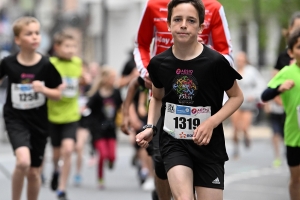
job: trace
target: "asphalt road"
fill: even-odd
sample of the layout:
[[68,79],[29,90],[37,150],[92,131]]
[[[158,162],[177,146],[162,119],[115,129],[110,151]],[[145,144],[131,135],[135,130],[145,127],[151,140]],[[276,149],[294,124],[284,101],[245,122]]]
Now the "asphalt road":
[[[241,152],[240,158],[236,160],[230,159],[225,165],[225,181],[224,200],[289,200],[288,189],[289,175],[285,160],[280,168],[272,168],[273,153],[270,139],[268,134],[264,137],[260,134],[255,133],[260,137],[254,137],[251,148],[247,149],[241,144],[240,148]],[[136,173],[136,169],[132,167],[130,161],[133,154],[133,150],[126,138],[122,136],[118,144],[116,164],[114,170],[109,170],[106,166],[105,171],[105,190],[99,190],[97,186],[96,166],[90,167],[87,163],[89,156],[87,150],[85,153],[85,159],[83,169],[83,183],[81,187],[74,186],[72,182],[73,180],[74,170],[72,170],[69,182],[68,196],[70,200],[115,200],[119,199],[130,200],[151,200],[150,192],[143,191],[139,185]],[[11,200],[11,176],[15,161],[9,144],[5,143],[0,143],[0,200]],[[39,200],[56,200],[55,193],[51,191],[47,183],[41,189]],[[49,182],[52,170],[50,146],[47,147],[46,159],[44,173]],[[226,144],[229,157],[233,150],[231,141],[227,137]],[[22,199],[26,199],[24,189]],[[73,157],[73,166],[75,166],[75,157]],[[281,153],[284,154],[284,149]]]

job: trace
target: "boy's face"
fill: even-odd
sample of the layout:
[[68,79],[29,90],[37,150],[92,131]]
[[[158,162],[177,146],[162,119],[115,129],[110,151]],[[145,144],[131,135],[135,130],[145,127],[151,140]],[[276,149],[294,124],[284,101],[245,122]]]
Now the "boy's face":
[[40,26],[39,24],[35,22],[32,22],[27,25],[24,25],[19,35],[17,36],[15,36],[15,43],[22,49],[30,51],[34,51],[39,47],[41,38],[40,33]]
[[200,25],[198,13],[194,6],[192,4],[188,3],[182,3],[173,8],[172,16],[171,17],[171,21],[167,23],[169,27],[175,42],[184,43],[192,43],[197,41],[197,39],[198,33],[202,32],[203,28],[204,25]]
[[70,60],[75,54],[77,50],[77,48],[76,43],[74,39],[66,39],[60,44],[55,45],[55,51],[57,55],[58,56],[64,59]]
[[293,46],[292,50],[289,50],[289,55],[296,60],[297,63],[300,64],[300,37],[299,37],[296,44]]

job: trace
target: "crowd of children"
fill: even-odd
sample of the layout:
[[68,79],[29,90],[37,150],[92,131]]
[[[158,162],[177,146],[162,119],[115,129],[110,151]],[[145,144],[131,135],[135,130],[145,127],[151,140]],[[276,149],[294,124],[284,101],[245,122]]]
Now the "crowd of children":
[[[292,17],[287,42],[288,46],[284,54],[288,61],[281,65],[282,55],[278,58],[276,66],[277,71],[264,91],[265,83],[259,72],[249,63],[244,52],[237,53],[236,62],[237,71],[232,67],[230,45],[224,56],[205,45],[198,35],[204,31],[205,8],[202,2],[197,0],[173,0],[168,4],[167,27],[174,42],[159,54],[148,60],[147,67],[140,65],[141,78],[135,67],[135,62],[132,56],[130,69],[124,68],[121,80],[117,84],[117,72],[110,66],[99,67],[95,62],[90,65],[77,56],[78,41],[71,33],[62,30],[53,36],[53,55],[48,57],[37,52],[41,39],[39,21],[33,17],[22,17],[16,20],[13,25],[14,40],[19,49],[18,53],[2,58],[0,65],[0,79],[7,77],[7,96],[3,111],[5,125],[16,160],[12,181],[12,200],[20,200],[25,179],[27,179],[27,199],[37,200],[41,183],[41,171],[48,137],[51,141],[53,169],[50,187],[56,194],[58,200],[67,200],[68,181],[71,168],[71,157],[74,151],[77,155],[74,183],[79,186],[82,182],[82,167],[84,147],[91,136],[91,150],[97,155],[98,185],[100,189],[105,188],[104,170],[105,162],[111,170],[115,163],[117,142],[116,121],[123,102],[119,87],[128,85],[128,92],[123,105],[123,113],[122,132],[133,136],[139,162],[141,183],[147,183],[147,178],[153,184],[149,186],[144,185],[145,190],[153,190],[157,198],[169,200],[171,196],[175,199],[193,199],[196,195],[198,199],[223,200],[224,178],[224,164],[228,160],[222,123],[227,118],[231,117],[234,130],[233,138],[235,146],[234,157],[238,158],[238,132],[242,130],[246,147],[250,147],[250,138],[248,130],[257,104],[261,99],[265,102],[274,99],[269,105],[274,133],[284,138],[288,166],[291,174],[289,189],[291,200],[300,199],[300,92],[300,13],[295,13]],[[280,166],[281,162],[279,150],[275,148],[274,166]],[[152,91],[148,114],[147,86]],[[160,162],[155,160],[155,150],[159,151]],[[229,98],[224,105],[223,100],[224,91]],[[160,183],[165,190],[161,192],[157,187]],[[136,94],[136,88],[143,87],[140,93]],[[156,190],[154,190],[154,178],[156,179]],[[135,94],[139,97],[132,103]]]

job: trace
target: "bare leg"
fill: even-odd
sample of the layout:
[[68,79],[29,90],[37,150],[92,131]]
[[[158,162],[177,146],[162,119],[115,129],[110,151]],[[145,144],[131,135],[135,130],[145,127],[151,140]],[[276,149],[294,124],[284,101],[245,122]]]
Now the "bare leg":
[[55,172],[59,171],[59,167],[58,164],[60,157],[60,147],[53,147],[53,157],[52,159],[53,163],[54,171],[57,171]]
[[243,122],[242,131],[243,129],[244,135],[244,142],[246,147],[249,148],[250,146],[250,142],[249,127],[251,126],[252,122],[253,115],[252,111],[243,111],[242,114],[241,119]]
[[223,198],[223,190],[219,189],[210,188],[200,187],[196,187],[197,199],[200,200],[222,200]]
[[159,198],[159,200],[170,200],[172,196],[168,180],[167,179],[165,180],[158,178],[155,174],[155,186],[157,194]]
[[63,165],[61,169],[58,189],[61,191],[65,191],[66,189],[68,179],[71,166],[71,156],[74,149],[75,143],[73,139],[66,138],[68,139],[63,139],[62,143],[61,152],[61,156],[63,161]]
[[280,144],[282,139],[279,133],[274,133],[272,140],[274,149],[275,157],[276,159],[280,159],[281,155],[280,157]]
[[233,155],[234,159],[237,159],[239,156],[239,152],[238,148],[240,147],[238,147],[239,139],[238,134],[241,128],[240,129],[241,123],[240,125],[241,121],[241,116],[242,112],[239,110],[238,110],[234,113],[233,113],[230,119],[231,119],[231,121],[233,128],[233,138],[234,150]]
[[40,168],[35,167],[31,167],[27,175],[28,182],[27,189],[27,199],[30,200],[37,200],[38,198],[39,191],[41,183],[40,170]]
[[80,175],[81,171],[83,158],[83,154],[84,146],[87,140],[89,133],[87,129],[83,128],[78,128],[77,132],[76,143],[75,149],[77,154],[76,170],[76,174],[79,175]]
[[300,200],[300,165],[297,166],[288,168],[290,169],[290,176],[291,174],[289,188],[290,196],[291,200]]
[[12,180],[12,199],[15,200],[20,200],[23,187],[24,179],[27,174],[30,167],[30,152],[28,147],[20,147],[15,150],[16,160],[17,158],[15,169],[13,173]]
[[170,186],[174,200],[193,200],[194,198],[193,185],[193,172],[191,168],[182,165],[178,165],[173,167],[167,173]]

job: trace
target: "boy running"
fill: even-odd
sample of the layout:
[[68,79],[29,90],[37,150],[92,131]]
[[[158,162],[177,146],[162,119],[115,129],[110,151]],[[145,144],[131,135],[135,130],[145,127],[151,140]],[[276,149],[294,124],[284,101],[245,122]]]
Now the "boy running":
[[17,54],[4,58],[0,65],[0,78],[8,76],[7,99],[4,108],[4,117],[9,139],[16,157],[16,164],[12,178],[12,200],[20,200],[25,176],[27,179],[27,200],[37,200],[41,182],[40,177],[40,167],[42,163],[48,135],[48,129],[47,108],[46,103],[47,99],[59,100],[61,94],[59,86],[62,82],[59,74],[53,65],[48,61],[50,60],[35,51],[39,46],[41,38],[40,33],[40,24],[37,19],[30,17],[22,17],[14,21],[13,28],[15,43],[19,46],[20,50]]
[[[193,188],[195,187],[198,199],[213,200],[223,199],[224,179],[224,162],[228,160],[225,144],[222,122],[238,109],[243,100],[243,95],[235,80],[242,78],[230,65],[223,55],[197,42],[197,34],[203,30],[205,10],[202,2],[195,0],[172,0],[168,5],[168,14],[167,21],[174,40],[174,45],[164,52],[154,57],[147,67],[152,83],[153,96],[150,102],[147,128],[136,136],[136,140],[140,146],[147,147],[157,129],[160,137],[160,150],[174,199],[193,199]],[[230,99],[222,106],[224,90]],[[157,124],[157,128],[153,125]]]
[[[50,122],[50,131],[51,141],[53,148],[53,158],[54,170],[51,183],[51,187],[53,190],[57,190],[57,195],[59,200],[66,200],[66,188],[71,165],[71,155],[75,146],[76,131],[78,127],[78,123],[80,116],[78,97],[79,93],[79,78],[81,77],[82,69],[82,62],[80,58],[74,56],[76,49],[76,42],[74,37],[68,33],[60,32],[55,35],[54,40],[54,50],[57,57],[51,57],[50,60],[63,78],[63,83],[65,87],[62,93],[62,99],[59,101],[48,101],[48,105],[49,113],[48,117]],[[59,169],[58,162],[61,157],[63,164],[60,171]]]
[[286,147],[287,160],[289,167],[291,176],[290,179],[289,191],[291,200],[300,200],[300,91],[300,29],[296,29],[289,37],[288,44],[288,52],[290,56],[296,60],[296,62],[290,65],[285,67],[278,72],[271,80],[268,85],[268,88],[263,92],[262,96],[262,100],[266,101],[270,100],[274,98],[278,95],[280,95],[285,112],[286,116],[284,127],[284,140]]

